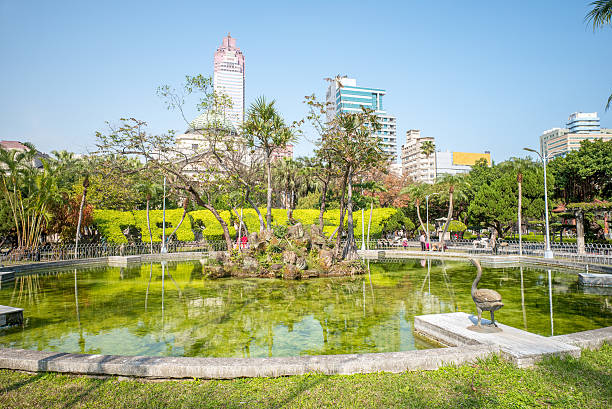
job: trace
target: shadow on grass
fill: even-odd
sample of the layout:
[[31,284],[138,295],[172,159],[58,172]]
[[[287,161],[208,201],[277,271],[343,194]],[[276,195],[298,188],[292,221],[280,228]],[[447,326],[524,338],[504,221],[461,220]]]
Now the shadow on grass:
[[327,381],[330,377],[328,376],[317,374],[305,376],[296,384],[291,392],[281,401],[276,402],[271,405],[271,407],[276,408],[281,408],[289,406],[298,396],[307,391],[314,388],[323,382]]
[[5,393],[7,393],[28,385],[29,384],[37,381],[47,375],[46,373],[40,373],[33,376],[29,374],[28,378],[3,387],[0,387],[0,392]]
[[72,398],[64,403],[63,408],[73,408],[76,404],[80,403],[82,399],[91,394],[95,391],[100,388],[102,382],[93,382],[89,387],[85,388],[74,394]]
[[[543,360],[538,366],[538,371],[544,376],[554,379],[560,387],[574,388],[584,394],[590,396],[595,400],[602,402],[608,402],[612,406],[612,366],[607,364],[610,360],[602,362],[593,362],[589,355],[590,351],[583,351],[583,356],[581,359],[569,358],[564,359],[556,358],[551,358]],[[607,349],[608,354],[612,354],[612,345],[604,345],[601,349]]]

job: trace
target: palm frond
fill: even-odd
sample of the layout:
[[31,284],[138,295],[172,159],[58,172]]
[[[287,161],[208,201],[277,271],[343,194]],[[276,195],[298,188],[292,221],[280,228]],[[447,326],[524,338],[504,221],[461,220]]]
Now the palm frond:
[[612,0],[597,0],[590,3],[592,7],[591,11],[589,11],[585,17],[585,21],[593,24],[593,30],[603,27],[605,25],[609,25],[612,21]]

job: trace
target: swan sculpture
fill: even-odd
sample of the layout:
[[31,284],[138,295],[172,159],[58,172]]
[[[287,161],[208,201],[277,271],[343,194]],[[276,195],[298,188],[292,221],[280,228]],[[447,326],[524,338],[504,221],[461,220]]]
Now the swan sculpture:
[[482,328],[481,321],[482,311],[490,311],[491,315],[491,321],[493,326],[497,327],[494,318],[494,312],[504,306],[503,305],[501,295],[496,291],[489,289],[476,289],[482,275],[482,269],[479,261],[472,259],[471,262],[477,267],[477,276],[472,285],[471,292],[472,299],[476,305],[478,316],[478,321],[477,326]]

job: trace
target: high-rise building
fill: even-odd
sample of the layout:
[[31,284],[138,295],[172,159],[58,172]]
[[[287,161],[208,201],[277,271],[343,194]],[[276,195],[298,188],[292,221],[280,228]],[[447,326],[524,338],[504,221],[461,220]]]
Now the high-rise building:
[[381,126],[380,130],[373,132],[373,136],[378,137],[381,141],[384,151],[390,155],[392,162],[396,162],[397,158],[397,151],[396,118],[388,114],[383,108],[383,97],[387,92],[382,89],[358,87],[356,83],[356,79],[346,78],[339,79],[340,85],[334,80],[329,87],[326,94],[326,101],[328,102],[327,113],[327,120],[331,121],[336,114],[341,113],[357,113],[362,111],[362,107],[368,108],[374,110]]
[[240,49],[236,46],[236,39],[231,37],[229,33],[223,38],[222,43],[215,53],[214,58],[214,71],[213,82],[214,90],[217,94],[229,97],[231,104],[231,108],[226,108],[226,115],[235,128],[239,129],[242,124],[244,119],[245,103],[244,91],[245,87],[245,59],[243,54]]
[[600,133],[600,120],[596,112],[591,113],[575,112],[569,116],[567,124],[567,128],[569,129],[569,133],[576,134],[585,134]]
[[599,117],[596,112],[592,113],[587,113],[577,112],[570,115],[567,124],[567,128],[554,128],[544,131],[540,137],[540,148],[549,158],[553,158],[564,155],[572,150],[579,150],[582,140],[592,140],[601,139],[605,141],[612,140],[612,134],[606,129],[601,130]]
[[422,148],[425,142],[432,142],[435,146],[435,139],[432,137],[427,137],[421,136],[421,130],[412,130],[406,131],[406,142],[401,149],[402,175],[412,178],[416,182],[423,183],[434,183],[436,176],[435,153],[426,156]]

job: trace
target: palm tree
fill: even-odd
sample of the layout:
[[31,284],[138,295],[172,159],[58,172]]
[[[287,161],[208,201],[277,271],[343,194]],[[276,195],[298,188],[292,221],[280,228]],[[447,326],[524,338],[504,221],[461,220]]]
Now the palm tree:
[[21,248],[33,248],[38,246],[41,234],[48,223],[51,216],[48,209],[51,202],[59,197],[57,181],[56,176],[46,160],[42,160],[43,170],[36,169],[32,164],[36,156],[36,151],[33,146],[28,146],[27,150],[21,151],[0,149],[0,189],[8,205],[13,221],[17,238],[17,245]]
[[428,157],[435,152],[435,145],[433,141],[426,141],[422,143],[421,148],[421,152],[427,157]]
[[295,205],[295,198],[300,176],[300,163],[290,158],[284,158],[283,160],[277,161],[274,165],[273,178],[277,183],[280,191],[284,197],[283,201],[287,212],[288,223],[292,221],[292,211]]
[[[592,7],[591,11],[584,17],[587,22],[592,22],[594,31],[598,28],[602,28],[606,25],[610,25],[612,22],[612,0],[597,0],[590,3]],[[606,111],[609,109],[612,104],[612,93],[607,100]]]
[[440,244],[442,251],[444,248],[445,236],[448,231],[454,210],[454,199],[457,198],[461,200],[466,200],[466,192],[469,186],[465,174],[452,175],[448,174],[444,174],[441,179],[442,180],[437,181],[436,185],[442,187],[442,191],[448,191],[448,200],[449,202],[447,218],[443,231],[439,239]]
[[268,103],[264,97],[260,97],[251,105],[247,114],[247,118],[242,128],[249,145],[254,148],[262,150],[264,155],[267,184],[267,209],[266,216],[267,228],[271,230],[272,216],[271,212],[272,200],[272,173],[271,168],[272,154],[275,149],[281,148],[285,148],[288,143],[295,140],[295,136],[292,131],[285,123],[276,109],[274,100]]
[[[420,206],[424,199],[430,187],[429,185],[422,183],[416,183],[408,186],[401,190],[400,194],[408,194],[412,202],[413,200],[416,210],[418,219],[423,233],[427,233],[428,229],[426,229],[420,214]],[[429,244],[429,234],[426,239]]]
[[[421,144],[421,151],[425,156],[427,158],[433,154],[435,154],[435,145],[433,141],[426,141]],[[437,177],[436,166],[436,159],[434,155],[434,181]]]

